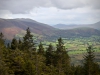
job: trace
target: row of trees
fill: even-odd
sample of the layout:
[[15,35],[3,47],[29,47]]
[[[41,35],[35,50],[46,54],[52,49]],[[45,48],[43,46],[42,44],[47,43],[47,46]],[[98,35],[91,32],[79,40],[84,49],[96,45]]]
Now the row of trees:
[[6,46],[5,46],[3,38],[3,34],[1,32],[0,37],[0,75],[100,75],[100,69],[99,65],[95,62],[94,61],[95,58],[94,53],[91,46],[90,45],[87,49],[87,54],[88,55],[84,56],[84,60],[83,65],[75,66],[70,64],[70,58],[65,48],[62,38],[60,38],[58,39],[58,43],[55,50],[51,43],[48,47],[48,48],[45,49],[42,44],[41,41],[37,48],[34,42],[33,41],[33,34],[32,36],[29,28],[27,28],[26,33],[22,40],[16,40],[15,38],[13,39],[12,40],[11,44],[9,44]]

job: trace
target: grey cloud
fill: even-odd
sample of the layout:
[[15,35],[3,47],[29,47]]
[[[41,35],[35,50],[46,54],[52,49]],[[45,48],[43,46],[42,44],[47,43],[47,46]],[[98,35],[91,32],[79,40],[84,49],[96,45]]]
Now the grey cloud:
[[27,13],[25,12],[29,11],[35,7],[42,7],[40,6],[45,7],[47,7],[51,5],[49,1],[47,0],[0,0],[0,9],[5,10],[9,10],[13,13]]
[[[91,7],[95,9],[100,9],[100,0],[91,0],[90,3]],[[92,3],[93,3],[93,4],[92,5]]]
[[55,7],[61,9],[72,9],[84,7],[89,7],[95,9],[100,9],[100,4],[99,6],[100,0],[0,0],[0,11],[1,9],[4,10],[8,10],[15,14],[20,13],[26,13],[36,7]]
[[88,7],[94,9],[92,8],[96,9],[100,9],[100,0],[51,0],[52,4],[54,4],[55,7],[63,9],[71,9],[84,7]]
[[81,0],[58,0],[60,1],[56,0],[51,0],[51,1],[54,5],[54,6],[59,8],[62,9],[72,9],[82,7],[84,6],[84,2],[83,4]]
[[11,15],[12,17],[12,13],[10,11],[6,10],[0,10],[0,18],[12,18]]

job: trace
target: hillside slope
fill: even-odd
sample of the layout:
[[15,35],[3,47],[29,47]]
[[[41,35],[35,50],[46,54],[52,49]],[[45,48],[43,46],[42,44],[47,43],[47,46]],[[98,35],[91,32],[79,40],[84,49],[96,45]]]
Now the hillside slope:
[[80,25],[76,24],[68,24],[70,25],[62,24],[58,24],[53,26],[54,28],[63,29],[72,29],[76,28],[85,27],[92,28],[100,30],[100,20],[99,22],[92,24],[78,24]]
[[100,36],[100,31],[91,27],[90,28],[86,27],[75,28],[73,29],[62,30],[54,28],[46,24],[40,23],[36,21],[29,19],[0,19],[0,32],[4,32],[3,33],[5,37],[5,38],[10,39],[12,39],[14,37],[23,37],[23,35],[24,35],[27,28],[28,27],[30,27],[30,29],[32,33],[33,34],[39,39],[49,39],[47,40],[55,39],[61,37],[67,38],[78,37],[89,37],[93,35],[97,35]]
[[5,34],[5,38],[6,37],[9,39],[13,37],[17,34],[22,33],[20,34],[24,34],[26,29],[29,27],[30,27],[31,32],[39,35],[43,35],[46,36],[46,35],[50,36],[54,34],[54,32],[56,29],[48,25],[41,23],[35,21],[30,19],[0,19],[0,31],[4,33]]

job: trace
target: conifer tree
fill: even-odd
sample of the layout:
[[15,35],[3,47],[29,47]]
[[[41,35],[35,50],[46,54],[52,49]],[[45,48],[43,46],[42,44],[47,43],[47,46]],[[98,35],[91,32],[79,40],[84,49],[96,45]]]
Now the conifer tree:
[[4,45],[4,41],[3,37],[4,37],[3,33],[1,31],[0,36],[0,45]]
[[18,47],[18,41],[14,38],[13,37],[11,44],[11,49],[16,50]]
[[0,75],[9,75],[8,72],[8,67],[6,65],[8,64],[4,62],[6,61],[4,61],[5,59],[4,55],[5,56],[4,54],[6,49],[4,42],[4,38],[3,40],[4,36],[3,33],[0,33]]
[[54,51],[53,46],[50,44],[46,51],[46,56],[45,54],[46,58],[46,65],[48,66],[53,65],[53,63]]
[[67,74],[65,75],[70,75],[70,59],[65,48],[62,38],[59,38],[58,41],[56,53],[56,57],[55,61],[57,61],[56,64],[58,65],[56,65],[58,68],[58,73],[59,75],[63,75]]
[[74,71],[74,75],[85,75],[82,73],[83,67],[79,65],[77,66],[72,67],[75,69],[71,69]]
[[19,38],[18,43],[18,49],[21,50],[22,48],[22,42]]
[[94,61],[95,59],[94,51],[93,50],[92,46],[89,46],[87,49],[87,55],[84,56],[84,65],[83,63],[84,67],[84,71],[83,69],[84,72],[84,75],[99,75],[99,68],[98,64]]
[[4,36],[2,32],[0,34],[0,39],[3,39]]
[[38,51],[36,52],[35,57],[35,66],[36,70],[35,71],[35,75],[44,75],[44,71],[46,67],[45,64],[44,49],[42,43],[40,42]]
[[38,52],[38,54],[42,54],[43,56],[44,52],[44,48],[42,43],[40,41]]
[[[4,41],[3,37],[4,37],[3,33],[0,33],[0,53],[4,53],[3,52],[4,47],[5,49]],[[1,55],[2,55],[3,54],[1,54]]]
[[30,31],[29,26],[26,30],[26,33],[24,37],[23,38],[23,47],[22,45],[24,51],[25,50],[30,50],[28,49],[33,50],[34,49],[34,45],[35,45],[33,41],[33,36]]

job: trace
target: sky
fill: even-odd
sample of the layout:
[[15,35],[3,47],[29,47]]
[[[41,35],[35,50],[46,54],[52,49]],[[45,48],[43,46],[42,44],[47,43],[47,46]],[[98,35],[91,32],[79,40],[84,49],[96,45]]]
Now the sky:
[[39,22],[51,25],[62,24],[90,24],[95,23],[99,21],[100,21],[100,0],[0,0],[0,18],[8,19],[19,18],[29,18]]

